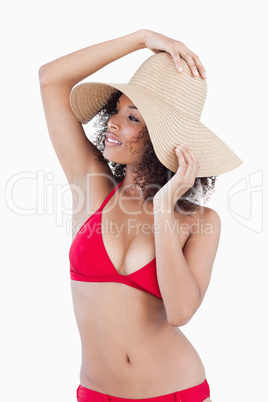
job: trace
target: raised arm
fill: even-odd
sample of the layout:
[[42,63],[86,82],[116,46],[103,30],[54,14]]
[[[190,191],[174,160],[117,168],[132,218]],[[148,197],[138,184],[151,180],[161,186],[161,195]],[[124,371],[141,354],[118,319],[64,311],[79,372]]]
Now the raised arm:
[[74,85],[115,60],[145,46],[142,41],[142,31],[138,31],[128,35],[91,46],[59,58],[42,66],[39,71],[41,93],[49,134],[54,148],[68,181],[72,183],[77,182],[89,172],[100,172],[109,174],[110,170],[103,158],[101,163],[97,162],[97,158],[93,155],[93,151],[100,154],[96,147],[87,139],[81,124],[76,118],[73,113],[70,106],[69,99],[70,93]]
[[[154,52],[165,51],[171,54],[178,70],[181,66],[180,57],[184,58],[191,68],[194,76],[197,68],[204,79],[206,77],[204,68],[197,55],[190,51],[183,43],[147,29],[142,29],[128,35],[90,46],[59,58],[42,66],[39,71],[40,84],[43,103],[49,134],[54,148],[62,167],[69,182],[82,184],[81,180],[90,172],[111,174],[110,169],[99,151],[87,138],[81,125],[72,112],[69,101],[70,92],[76,84],[108,64],[134,51],[144,48],[148,48]],[[101,156],[101,162],[94,156],[93,151]]]

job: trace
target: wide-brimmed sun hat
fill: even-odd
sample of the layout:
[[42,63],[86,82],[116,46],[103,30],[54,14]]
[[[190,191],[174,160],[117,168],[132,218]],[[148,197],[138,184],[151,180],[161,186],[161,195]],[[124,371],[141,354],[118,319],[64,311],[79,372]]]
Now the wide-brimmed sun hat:
[[207,81],[199,76],[194,77],[187,62],[181,58],[183,73],[178,73],[173,58],[167,52],[161,52],[151,56],[143,62],[128,83],[106,83],[92,82],[80,84],[73,88],[70,97],[71,108],[79,121],[84,124],[88,123],[105,105],[112,94],[118,90],[125,94],[136,106],[145,121],[156,156],[164,166],[174,172],[178,170],[178,159],[175,152],[176,146],[181,143],[190,147],[201,166],[196,177],[210,177],[225,173],[239,167],[243,162],[230,147],[213,132],[199,121],[207,95]]

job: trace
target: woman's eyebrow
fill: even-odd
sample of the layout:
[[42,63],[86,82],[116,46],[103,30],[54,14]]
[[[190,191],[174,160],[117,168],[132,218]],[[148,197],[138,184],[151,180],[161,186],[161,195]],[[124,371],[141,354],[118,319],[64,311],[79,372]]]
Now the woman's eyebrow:
[[[138,110],[136,106],[129,105],[128,108],[133,109],[134,109]],[[120,101],[119,100],[116,102],[120,104]]]

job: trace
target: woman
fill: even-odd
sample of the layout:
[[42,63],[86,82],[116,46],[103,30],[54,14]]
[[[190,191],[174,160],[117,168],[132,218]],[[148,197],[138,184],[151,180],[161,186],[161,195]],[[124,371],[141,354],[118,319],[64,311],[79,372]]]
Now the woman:
[[[208,286],[220,236],[220,218],[214,209],[199,206],[192,200],[200,200],[200,191],[205,195],[213,190],[216,175],[235,168],[242,162],[226,145],[196,119],[201,113],[205,98],[206,72],[198,57],[181,42],[148,30],[140,30],[131,34],[86,48],[60,58],[41,67],[39,72],[42,97],[50,138],[72,190],[73,200],[73,217],[76,225],[70,250],[71,283],[74,309],[82,344],[82,363],[77,398],[80,402],[108,400],[117,401],[137,399],[149,401],[211,401],[204,367],[196,351],[178,327],[185,325],[192,317],[202,302]],[[72,88],[79,82],[113,61],[141,48],[148,48],[155,53],[140,69],[128,85],[85,84]],[[99,135],[95,146],[87,138],[81,124],[91,120],[99,112]],[[206,147],[200,145],[203,137],[207,140]],[[186,139],[183,144],[176,139]],[[192,98],[187,98],[190,91]]]

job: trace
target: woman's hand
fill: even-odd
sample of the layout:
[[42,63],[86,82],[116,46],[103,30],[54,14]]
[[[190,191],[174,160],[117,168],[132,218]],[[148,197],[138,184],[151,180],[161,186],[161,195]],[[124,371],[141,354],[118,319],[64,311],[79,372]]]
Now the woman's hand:
[[175,150],[176,155],[178,159],[179,166],[176,173],[174,175],[155,195],[153,198],[154,206],[166,209],[173,211],[174,206],[179,198],[189,189],[194,185],[195,181],[200,165],[198,161],[189,147],[181,144],[179,144]]
[[163,51],[169,53],[172,57],[179,72],[183,71],[182,70],[181,62],[180,57],[182,57],[188,64],[194,76],[198,76],[198,70],[202,78],[207,78],[207,75],[205,69],[198,56],[185,46],[183,42],[172,39],[159,33],[145,29],[142,30],[145,47],[156,53]]

